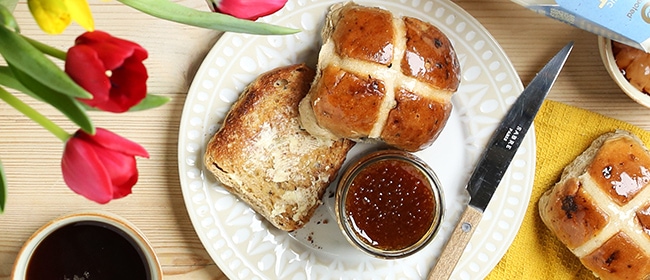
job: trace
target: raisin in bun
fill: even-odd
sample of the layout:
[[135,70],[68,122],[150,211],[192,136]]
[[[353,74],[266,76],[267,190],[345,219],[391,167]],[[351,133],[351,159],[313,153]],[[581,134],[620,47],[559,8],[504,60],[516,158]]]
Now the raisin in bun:
[[589,269],[597,276],[603,279],[650,279],[650,155],[647,149],[636,136],[626,131],[621,130],[602,135],[593,142],[590,147],[565,168],[558,183],[542,195],[539,201],[539,213],[544,223],[580,260]]
[[346,138],[358,141],[382,141],[395,147],[410,151],[418,151],[431,145],[445,125],[452,109],[451,98],[458,88],[460,79],[460,66],[454,49],[449,39],[435,26],[412,17],[395,18],[389,11],[378,8],[362,6],[349,2],[334,5],[328,14],[322,32],[323,44],[319,53],[317,74],[309,93],[300,105],[301,120],[303,127],[313,135],[334,139]]

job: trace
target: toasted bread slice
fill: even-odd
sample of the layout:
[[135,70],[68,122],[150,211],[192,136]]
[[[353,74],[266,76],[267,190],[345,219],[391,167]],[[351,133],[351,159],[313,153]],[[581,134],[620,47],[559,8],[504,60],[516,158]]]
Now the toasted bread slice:
[[261,75],[246,88],[227,115],[222,126],[211,139],[207,145],[204,160],[205,166],[227,189],[244,201],[276,227],[286,231],[293,231],[306,224],[320,204],[325,189],[334,180],[350,149],[355,144],[348,140],[332,140],[316,138],[300,128],[298,112],[298,104],[307,93],[314,76],[314,71],[303,64],[299,64],[275,69]]

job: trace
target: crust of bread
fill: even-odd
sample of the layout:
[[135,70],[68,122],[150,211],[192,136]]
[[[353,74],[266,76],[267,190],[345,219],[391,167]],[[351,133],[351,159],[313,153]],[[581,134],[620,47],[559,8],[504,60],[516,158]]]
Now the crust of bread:
[[322,195],[327,187],[334,179],[354,143],[348,140],[328,140],[314,137],[300,128],[298,117],[298,104],[308,91],[315,72],[303,64],[297,64],[272,70],[261,75],[246,88],[226,116],[222,125],[208,143],[204,157],[204,163],[207,169],[222,183],[225,188],[247,203],[258,213],[279,229],[289,231],[299,229],[307,223],[321,202]]
[[301,123],[313,135],[332,139],[347,138],[356,141],[373,142],[382,141],[392,146],[414,152],[430,146],[445,126],[452,110],[451,97],[457,90],[460,82],[460,65],[451,42],[439,29],[430,24],[411,17],[396,18],[389,11],[378,8],[361,6],[351,2],[332,5],[322,30],[323,44],[319,53],[317,74],[310,92],[300,105]]
[[618,130],[600,136],[579,156],[564,169],[559,181],[541,196],[538,204],[540,217],[545,224],[581,261],[589,269],[597,276],[603,279],[650,279],[650,186],[650,153],[639,138],[627,131]]

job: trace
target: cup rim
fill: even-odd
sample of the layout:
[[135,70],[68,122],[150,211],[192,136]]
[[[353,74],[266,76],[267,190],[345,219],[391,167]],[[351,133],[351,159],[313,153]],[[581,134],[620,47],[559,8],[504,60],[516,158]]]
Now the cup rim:
[[629,82],[619,69],[613,54],[612,45],[612,40],[599,35],[598,39],[599,53],[603,63],[609,75],[613,79],[623,92],[636,102],[650,109],[650,94],[647,94],[639,90],[631,84]]
[[25,279],[28,264],[33,254],[40,243],[53,232],[65,226],[73,223],[86,221],[97,222],[109,225],[121,231],[134,241],[143,254],[149,268],[151,279],[163,279],[163,272],[160,262],[154,250],[149,241],[141,231],[133,224],[122,217],[112,213],[104,211],[85,211],[81,212],[75,212],[63,215],[49,221],[34,232],[24,243],[19,251],[12,268],[11,279]]
[[[395,259],[409,256],[419,251],[430,243],[435,237],[441,227],[444,217],[444,198],[442,186],[435,172],[422,160],[411,153],[400,150],[386,149],[368,153],[349,166],[341,177],[337,186],[335,202],[335,209],[337,222],[339,227],[343,234],[351,245],[365,253],[378,258],[387,259]],[[387,159],[397,159],[411,164],[417,168],[427,177],[435,204],[434,209],[435,212],[433,221],[426,233],[414,244],[402,249],[396,250],[383,250],[372,246],[361,240],[353,231],[346,217],[344,199],[351,183],[361,170],[375,162]]]

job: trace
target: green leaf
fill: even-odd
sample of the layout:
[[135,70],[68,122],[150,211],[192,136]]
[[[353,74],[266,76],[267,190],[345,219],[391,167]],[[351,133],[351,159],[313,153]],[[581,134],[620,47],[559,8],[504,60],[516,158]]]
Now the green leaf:
[[48,118],[12,94],[7,91],[2,87],[0,87],[0,99],[10,106],[22,113],[29,118],[35,122],[40,125],[62,141],[66,142],[72,135],[59,126],[57,125]]
[[56,91],[70,96],[84,98],[90,98],[93,96],[73,81],[67,74],[51,61],[45,57],[45,55],[33,46],[20,35],[8,29],[4,26],[0,26],[0,52],[7,62],[22,72],[50,88]]
[[20,91],[38,100],[42,101],[51,105],[57,109],[85,131],[92,134],[95,130],[94,126],[81,103],[74,98],[63,94],[52,89],[42,84],[18,69],[16,69],[11,63],[9,67],[0,66],[0,84]]
[[[14,17],[11,12],[13,8],[9,8],[2,3],[7,1],[4,0],[0,0],[0,24],[10,29],[10,30],[14,30],[19,33],[19,28],[17,23]],[[14,5],[15,7],[15,2]]]
[[25,36],[22,36],[24,39],[37,49],[43,53],[59,59],[61,60],[65,60],[67,56],[67,53],[51,46],[35,40]]
[[239,19],[229,15],[193,9],[168,0],[118,0],[119,2],[145,13],[162,19],[193,26],[224,31],[264,35],[285,35],[300,32],[300,30],[247,20]]
[[4,171],[2,164],[2,162],[0,162],[0,214],[4,212],[7,196],[8,192],[8,188],[6,183],[6,179]]
[[2,6],[6,8],[10,13],[14,10],[17,4],[18,0],[0,0],[0,6]]
[[8,66],[0,66],[0,85],[3,85],[7,87],[15,89],[22,92],[28,91],[28,89],[21,84],[14,76],[11,70]]
[[171,100],[171,98],[154,94],[148,93],[146,97],[141,102],[134,106],[129,109],[130,112],[140,111],[154,108],[159,107],[165,104]]
[[[154,108],[159,107],[167,103],[171,98],[153,94],[148,93],[145,98],[139,103],[129,109],[128,112],[132,112],[141,111]],[[84,107],[88,111],[100,111],[99,109],[92,107],[80,102],[80,105]]]

